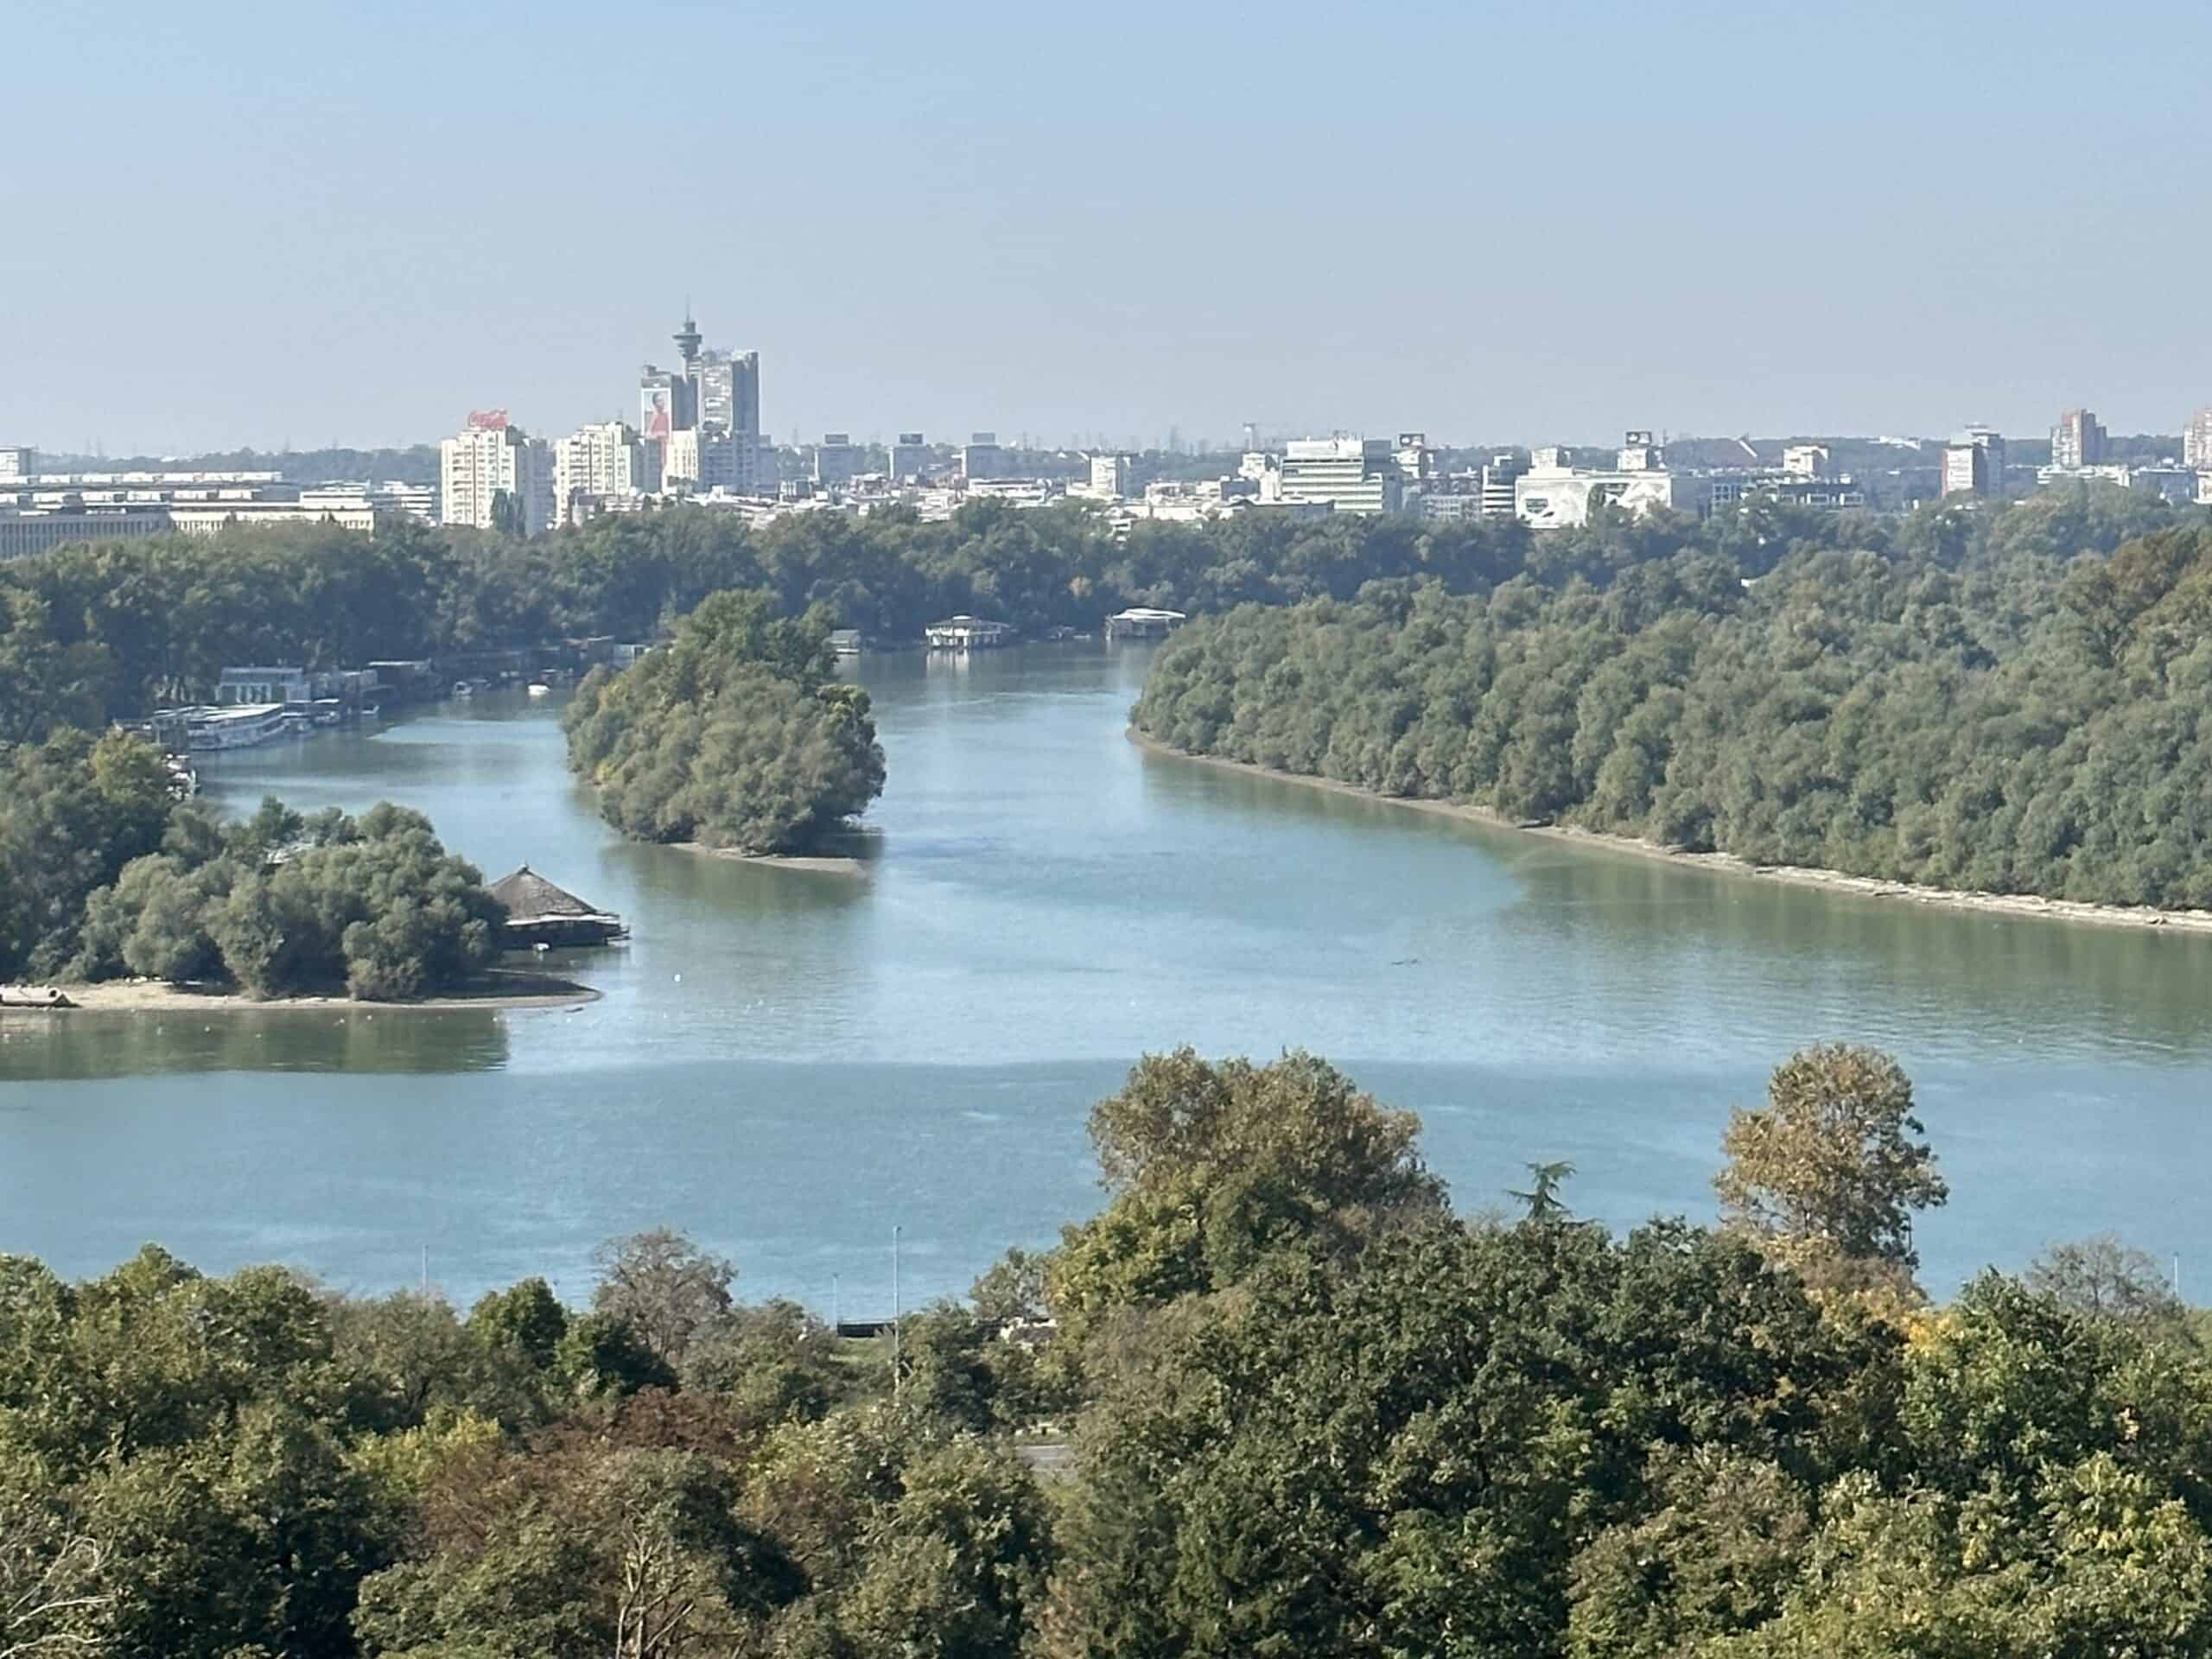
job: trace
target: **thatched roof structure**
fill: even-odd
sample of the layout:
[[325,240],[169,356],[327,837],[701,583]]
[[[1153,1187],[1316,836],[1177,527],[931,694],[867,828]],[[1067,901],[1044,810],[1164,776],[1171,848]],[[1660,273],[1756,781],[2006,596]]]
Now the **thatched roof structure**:
[[594,943],[620,936],[626,930],[620,918],[591,905],[535,873],[526,864],[487,887],[488,894],[505,906],[508,913],[505,931],[507,944],[550,941],[562,943]]

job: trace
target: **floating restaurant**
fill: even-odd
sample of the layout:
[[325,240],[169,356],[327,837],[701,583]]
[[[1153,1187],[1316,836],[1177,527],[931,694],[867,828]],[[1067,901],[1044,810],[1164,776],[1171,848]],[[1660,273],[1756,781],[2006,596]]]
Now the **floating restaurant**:
[[1107,639],[1165,638],[1187,620],[1185,613],[1177,611],[1135,606],[1107,618],[1104,626]]
[[964,651],[995,648],[1011,645],[1017,631],[1012,625],[961,614],[925,627],[925,637],[929,650]]
[[486,892],[506,909],[507,918],[499,933],[500,948],[510,950],[601,945],[627,937],[627,929],[620,916],[600,910],[534,873],[526,864],[490,886]]

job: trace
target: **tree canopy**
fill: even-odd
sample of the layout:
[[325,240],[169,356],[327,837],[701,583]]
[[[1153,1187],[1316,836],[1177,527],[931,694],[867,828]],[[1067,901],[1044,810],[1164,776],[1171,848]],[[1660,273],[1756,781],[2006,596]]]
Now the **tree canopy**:
[[1784,1062],[1768,1107],[1821,1178],[1760,1180],[1762,1226],[1655,1220],[1621,1235],[1557,1213],[1564,1165],[1537,1163],[1523,1219],[1459,1218],[1420,1161],[1417,1125],[1313,1056],[1208,1061],[1185,1051],[1145,1059],[1092,1118],[1108,1205],[1041,1257],[1013,1251],[963,1301],[906,1316],[899,1340],[842,1339],[802,1307],[734,1300],[735,1264],[664,1228],[605,1246],[586,1313],[528,1278],[461,1313],[430,1291],[353,1298],[265,1267],[208,1278],[153,1246],[102,1277],[70,1283],[28,1258],[0,1256],[0,1636],[27,1659],[88,1651],[124,1658],[863,1659],[1217,1659],[1327,1653],[1363,1658],[1745,1659],[1783,1655],[2212,1654],[2212,1363],[2139,1258],[2110,1239],[2059,1248],[2023,1281],[1988,1272],[1936,1308],[1823,1296],[1772,1243],[1784,1227],[1824,1230],[1898,1268],[1910,1253],[1881,1195],[1927,1197],[1932,1160],[1896,1155],[1909,1127],[1910,1084],[1878,1053],[1828,1047]]
[[633,838],[661,842],[696,842],[749,854],[804,852],[866,806],[882,789],[885,766],[865,691],[834,678],[825,622],[818,613],[795,620],[778,617],[769,594],[726,592],[710,596],[679,623],[673,641],[618,673],[594,671],[563,715],[571,768],[597,789],[603,817]]
[[2064,505],[2030,503],[1989,519],[1961,550],[1941,514],[1909,522],[1885,552],[1797,547],[1754,581],[1733,558],[1692,551],[1624,569],[1602,588],[1577,581],[1555,590],[1521,577],[1482,594],[1452,595],[1433,583],[1374,583],[1357,600],[1242,609],[1188,624],[1156,657],[1133,719],[1167,745],[1404,796],[1473,802],[1516,822],[1572,824],[1747,860],[1977,891],[2170,907],[2212,906],[2212,532],[2196,523],[2139,536],[2107,556],[2086,538],[2127,521],[2069,518]]

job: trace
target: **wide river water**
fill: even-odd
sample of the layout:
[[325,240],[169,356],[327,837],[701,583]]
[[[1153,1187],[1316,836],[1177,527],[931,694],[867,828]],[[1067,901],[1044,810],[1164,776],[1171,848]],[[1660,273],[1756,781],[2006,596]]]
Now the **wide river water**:
[[423,711],[369,734],[327,735],[211,760],[206,792],[232,809],[274,791],[299,807],[410,803],[492,878],[522,862],[631,921],[629,945],[571,959],[601,1001],[529,1013],[279,1011],[207,1016],[8,1016],[0,1026],[0,1250],[36,1254],[71,1275],[99,1273],[150,1239],[212,1270],[274,1259],[359,1291],[431,1279],[460,1300],[533,1272],[581,1300],[598,1240],[667,1222],[738,1260],[746,1295],[787,1294],[850,1316],[888,1312],[895,1225],[906,1301],[960,1290],[1007,1244],[1041,1245],[1097,1205],[1084,1114],[1140,1052],[1188,1043],[1211,1055],[1311,1048],[1426,1122],[1425,1149],[1465,1210],[1497,1205],[1534,1160],[1572,1160],[1571,1205],[1619,1226],[1662,1212],[1707,1217],[1721,1127],[1794,1047],[1830,1038],[1878,1043],[1906,1062],[1954,1199],[1920,1230],[1925,1279],[1940,1294],[1987,1262],[2016,1268],[2050,1241],[2109,1229],[2180,1265],[2184,1293],[2212,1272],[2212,1214],[2198,1187],[2212,1161],[2212,938],[1960,913],[1667,867],[1142,753],[1123,736],[1148,651],[1078,644],[945,659],[898,653],[863,660],[889,765],[867,879],[764,868],[620,842],[563,771],[558,701],[502,694]]

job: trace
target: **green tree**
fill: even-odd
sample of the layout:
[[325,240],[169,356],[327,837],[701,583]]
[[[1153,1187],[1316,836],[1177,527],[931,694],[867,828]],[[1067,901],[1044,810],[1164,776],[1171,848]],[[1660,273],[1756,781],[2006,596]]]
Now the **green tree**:
[[1728,1160],[1714,1182],[1726,1219],[1799,1260],[1833,1258],[1909,1270],[1918,1264],[1910,1233],[1913,1212],[1945,1202],[1948,1192],[1913,1109],[1912,1085],[1895,1060],[1874,1049],[1835,1045],[1802,1051],[1778,1066],[1770,1079],[1766,1107],[1733,1111],[1721,1145]]
[[1443,1188],[1419,1159],[1415,1117],[1382,1107],[1324,1060],[1297,1052],[1262,1067],[1242,1058],[1208,1063],[1186,1048],[1140,1060],[1122,1090],[1093,1106],[1090,1132],[1112,1201],[1097,1218],[1067,1230],[1048,1274],[1052,1303],[1063,1319],[1079,1328],[1114,1308],[1148,1306],[1236,1282],[1275,1248],[1346,1250],[1380,1230],[1443,1212]]

